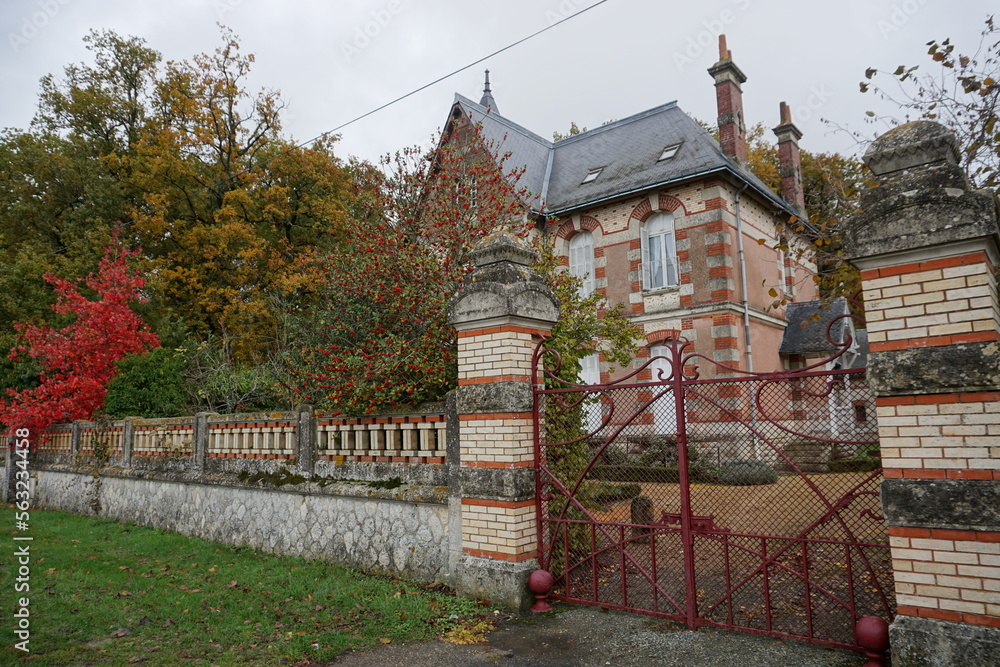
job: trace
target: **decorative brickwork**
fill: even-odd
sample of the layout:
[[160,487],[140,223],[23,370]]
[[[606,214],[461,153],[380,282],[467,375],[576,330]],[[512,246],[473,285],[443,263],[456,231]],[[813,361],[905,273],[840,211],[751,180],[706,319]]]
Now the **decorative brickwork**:
[[978,252],[870,270],[863,272],[870,344],[872,351],[892,350],[962,343],[1000,340],[1000,311],[994,277],[994,267],[985,253]]
[[458,339],[458,377],[460,385],[488,381],[499,381],[503,376],[530,377],[530,372],[526,373],[524,369],[530,367],[535,330],[517,326],[500,326],[481,330],[461,332]]

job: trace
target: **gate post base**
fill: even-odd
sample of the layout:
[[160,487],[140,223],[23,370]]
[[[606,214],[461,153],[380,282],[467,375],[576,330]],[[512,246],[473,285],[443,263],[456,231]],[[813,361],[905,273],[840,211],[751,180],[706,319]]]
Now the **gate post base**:
[[495,605],[499,605],[524,614],[535,600],[528,587],[528,577],[538,566],[536,559],[519,562],[510,562],[474,556],[466,554],[462,561],[458,578],[457,593],[463,596],[486,600]]
[[900,615],[890,626],[890,638],[892,649],[892,664],[896,667],[923,667],[964,664],[969,665],[983,665],[992,664],[1000,653],[1000,629],[985,626]]

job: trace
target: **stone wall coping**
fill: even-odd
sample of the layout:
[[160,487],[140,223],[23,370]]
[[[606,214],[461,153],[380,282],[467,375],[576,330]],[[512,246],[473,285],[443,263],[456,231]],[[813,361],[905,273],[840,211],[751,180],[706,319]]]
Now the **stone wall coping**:
[[92,474],[100,477],[130,479],[210,486],[232,487],[301,495],[354,497],[377,500],[444,505],[448,503],[447,486],[416,484],[403,484],[393,489],[381,488],[368,482],[351,480],[334,481],[315,477],[304,483],[271,484],[263,481],[253,483],[240,480],[237,473],[215,473],[191,470],[175,471],[131,469],[113,466],[98,467],[63,463],[48,463],[34,466],[40,470],[72,474]]
[[[180,417],[156,418],[130,417],[126,420],[116,420],[102,425],[96,421],[79,420],[75,422],[82,429],[106,428],[110,430],[120,430],[125,428],[127,420],[131,420],[134,426],[142,428],[179,426],[194,427],[197,415],[179,416]],[[299,411],[265,411],[261,412],[223,414],[210,412],[205,413],[208,424],[271,422],[279,421],[288,422],[296,422]],[[445,406],[443,402],[424,404],[415,409],[404,411],[387,411],[358,416],[350,416],[339,413],[320,411],[313,411],[312,415],[317,418],[330,419],[371,419],[414,416],[445,416]],[[55,432],[72,431],[73,423],[51,425],[45,432]]]

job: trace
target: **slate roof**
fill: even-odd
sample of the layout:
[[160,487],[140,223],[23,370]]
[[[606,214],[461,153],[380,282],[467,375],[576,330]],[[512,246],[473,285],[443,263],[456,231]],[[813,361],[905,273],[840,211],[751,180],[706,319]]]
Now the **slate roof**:
[[[559,215],[612,199],[717,172],[727,172],[744,182],[759,195],[791,215],[797,215],[795,210],[754,175],[742,169],[723,153],[717,141],[680,108],[675,101],[555,142],[549,141],[476,102],[456,93],[453,109],[457,108],[474,122],[481,124],[484,137],[500,153],[510,153],[506,168],[526,168],[520,183],[536,196],[531,203],[533,209],[540,210],[542,202],[550,215]],[[672,159],[658,160],[666,147],[680,143],[680,148]],[[590,183],[582,183],[590,169],[604,167],[599,176]]]
[[[845,339],[845,333],[851,333],[857,339],[851,319],[845,316],[849,314],[849,305],[845,298],[839,297],[828,303],[819,300],[787,304],[785,315],[788,325],[784,332],[779,351],[781,355],[805,355],[830,354],[840,349],[840,345],[836,345],[830,341],[842,343]],[[818,320],[811,319],[818,314]]]

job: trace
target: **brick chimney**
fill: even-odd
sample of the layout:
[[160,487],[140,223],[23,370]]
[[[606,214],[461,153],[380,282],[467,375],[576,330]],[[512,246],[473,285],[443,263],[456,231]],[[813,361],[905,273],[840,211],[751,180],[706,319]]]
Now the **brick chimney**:
[[723,152],[739,164],[745,164],[747,160],[747,151],[746,130],[744,119],[741,84],[746,81],[746,76],[732,61],[732,53],[727,48],[725,35],[719,35],[720,60],[707,71],[714,77],[716,88],[720,142]]
[[804,218],[806,213],[801,171],[800,151],[798,142],[802,135],[801,131],[793,124],[790,109],[784,101],[780,103],[780,124],[772,130],[778,139],[779,173],[781,180],[781,188],[784,199],[799,211],[800,215]]

